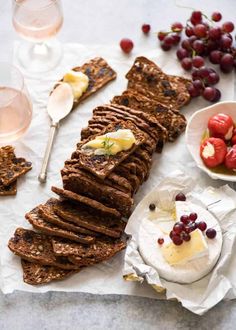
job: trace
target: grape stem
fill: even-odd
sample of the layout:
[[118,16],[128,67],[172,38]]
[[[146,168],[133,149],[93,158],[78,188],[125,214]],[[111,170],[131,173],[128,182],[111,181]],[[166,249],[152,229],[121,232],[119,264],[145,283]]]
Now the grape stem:
[[175,3],[176,7],[187,9],[189,9],[195,11],[195,9],[191,7],[181,5],[177,3],[177,0],[175,0]]

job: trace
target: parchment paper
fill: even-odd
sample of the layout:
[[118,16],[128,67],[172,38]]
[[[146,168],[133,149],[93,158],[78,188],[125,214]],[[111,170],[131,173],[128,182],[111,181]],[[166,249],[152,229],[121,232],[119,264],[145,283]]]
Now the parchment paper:
[[[109,101],[113,96],[121,93],[126,87],[127,82],[124,76],[131,66],[136,56],[143,55],[155,61],[162,69],[171,74],[184,74],[173,53],[165,53],[158,49],[155,44],[151,50],[139,49],[135,48],[130,56],[123,54],[117,45],[107,47],[98,45],[91,47],[75,44],[64,44],[64,59],[58,68],[52,72],[35,77],[26,76],[26,82],[34,107],[33,119],[30,127],[26,134],[14,144],[18,156],[24,157],[33,162],[33,169],[23,178],[19,179],[17,196],[0,198],[0,260],[1,264],[0,273],[0,281],[1,289],[5,294],[18,290],[37,292],[45,292],[49,290],[62,291],[87,292],[97,294],[122,294],[142,296],[154,298],[163,298],[146,284],[126,282],[122,279],[123,254],[118,255],[110,261],[84,270],[80,273],[64,281],[38,287],[34,287],[23,283],[19,257],[14,256],[7,248],[7,242],[18,226],[32,228],[24,218],[24,214],[38,204],[46,201],[53,194],[50,190],[51,184],[61,186],[60,170],[63,166],[64,161],[69,158],[79,140],[81,128],[86,126],[88,121],[91,117],[93,108]],[[50,162],[47,185],[41,186],[37,180],[48,136],[50,122],[46,112],[46,107],[48,95],[53,85],[68,69],[81,64],[96,56],[103,56],[116,71],[118,75],[117,79],[93,96],[86,100],[63,121],[56,138]],[[220,184],[211,180],[197,168],[186,148],[184,141],[184,134],[174,143],[166,145],[161,155],[155,155],[152,170],[149,179],[141,188],[135,198],[136,205],[165,175],[178,168],[185,169],[190,175],[204,185]],[[233,100],[234,83],[233,76],[231,74],[221,78],[220,87],[224,100]],[[182,111],[188,117],[196,110],[206,106],[207,102],[199,98],[195,100]]]

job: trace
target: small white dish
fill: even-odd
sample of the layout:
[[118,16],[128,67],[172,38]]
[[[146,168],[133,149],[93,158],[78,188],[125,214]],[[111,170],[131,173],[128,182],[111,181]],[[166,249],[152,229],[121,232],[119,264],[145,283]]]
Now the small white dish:
[[196,163],[198,167],[208,174],[211,178],[234,182],[236,182],[236,175],[225,174],[221,173],[215,173],[205,166],[200,156],[200,146],[203,135],[207,128],[207,124],[210,117],[216,114],[220,113],[224,113],[231,116],[234,122],[236,122],[236,101],[223,101],[225,102],[220,102],[210,106],[202,109],[194,113],[190,118],[187,125],[185,136],[187,147],[189,151]]

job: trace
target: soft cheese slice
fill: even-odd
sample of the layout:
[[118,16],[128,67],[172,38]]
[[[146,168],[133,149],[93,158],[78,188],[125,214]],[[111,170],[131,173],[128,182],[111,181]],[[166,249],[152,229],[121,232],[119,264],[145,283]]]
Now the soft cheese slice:
[[83,146],[83,149],[88,149],[86,148],[94,149],[94,154],[99,155],[106,155],[104,154],[114,155],[121,151],[130,149],[136,141],[135,137],[130,129],[119,129],[119,130],[102,135],[95,138],[95,139],[88,142]]
[[163,247],[161,248],[164,258],[170,265],[185,264],[189,261],[202,257],[208,254],[208,246],[204,237],[202,233],[199,229],[196,229],[190,234],[191,238],[191,240],[187,242],[183,242],[183,244],[179,246],[175,245],[172,241],[168,244],[163,245]]
[[64,82],[68,83],[71,87],[73,92],[74,98],[78,100],[87,89],[89,84],[89,80],[88,76],[81,72],[70,70],[64,75],[63,80]]

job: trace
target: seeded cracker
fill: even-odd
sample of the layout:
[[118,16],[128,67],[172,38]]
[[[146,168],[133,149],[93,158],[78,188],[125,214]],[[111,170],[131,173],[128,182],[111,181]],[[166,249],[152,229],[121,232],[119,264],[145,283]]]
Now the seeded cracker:
[[66,258],[60,257],[55,256],[52,247],[51,239],[47,236],[43,234],[34,232],[34,231],[21,228],[17,228],[15,232],[13,237],[9,240],[8,245],[9,248],[14,254],[19,256],[23,259],[28,261],[38,263],[44,265],[52,266],[64,269],[72,270],[73,269],[79,269]]
[[89,83],[88,88],[84,93],[78,100],[74,100],[73,108],[74,108],[82,101],[91,95],[95,93],[109,82],[115,79],[116,77],[116,73],[108,64],[104,59],[100,57],[97,57],[82,65],[83,66],[78,66],[72,69],[77,72],[81,72],[88,76],[89,80]]
[[27,161],[23,158],[16,158],[14,152],[14,150],[12,146],[8,146],[0,148],[0,183],[4,186],[8,186],[15,181],[19,177],[23,175],[27,172],[32,169],[32,163]]
[[26,218],[36,230],[38,230],[47,235],[52,235],[70,239],[71,240],[85,244],[90,244],[94,242],[95,238],[91,236],[77,233],[73,232],[69,230],[63,229],[53,224],[46,221],[40,216],[38,207],[36,207],[25,215]]
[[145,142],[147,138],[147,134],[143,132],[134,124],[130,121],[124,121],[120,121],[109,125],[100,133],[97,135],[102,135],[109,132],[113,132],[119,129],[130,129],[135,136],[136,142],[129,150],[124,150],[120,152],[115,155],[103,155],[99,156],[91,154],[87,154],[82,148],[84,144],[93,139],[97,136],[90,137],[87,141],[83,141],[83,143],[77,145],[77,157],[81,167],[102,179],[104,179],[111,173],[113,169],[117,166],[133,152],[137,147]]
[[54,281],[62,280],[69,276],[78,272],[80,270],[66,270],[62,269],[52,266],[47,266],[36,263],[33,263],[22,259],[21,262],[22,267],[23,271],[23,279],[25,283],[32,285],[36,285],[45,284]]

